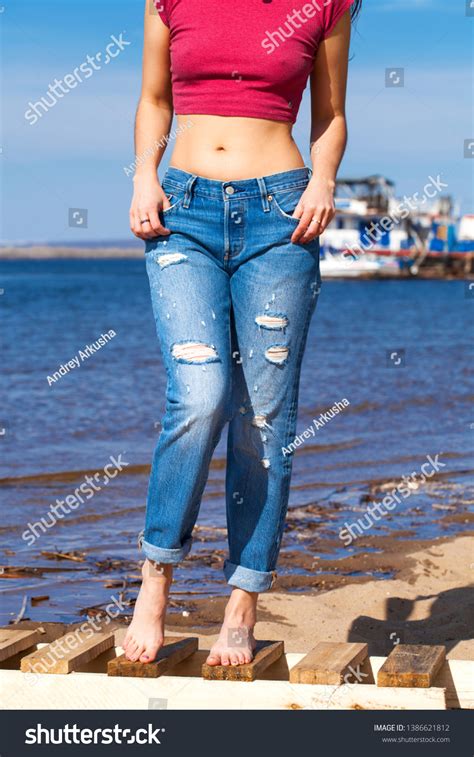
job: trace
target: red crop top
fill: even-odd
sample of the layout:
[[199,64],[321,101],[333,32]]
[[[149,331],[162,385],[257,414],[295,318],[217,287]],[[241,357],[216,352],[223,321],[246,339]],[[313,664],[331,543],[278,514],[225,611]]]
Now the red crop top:
[[302,0],[301,4],[292,0],[155,0],[155,5],[162,20],[170,28],[170,48],[174,109],[178,115],[201,114],[252,117],[295,123],[303,92],[311,72],[319,42],[327,36],[354,0]]

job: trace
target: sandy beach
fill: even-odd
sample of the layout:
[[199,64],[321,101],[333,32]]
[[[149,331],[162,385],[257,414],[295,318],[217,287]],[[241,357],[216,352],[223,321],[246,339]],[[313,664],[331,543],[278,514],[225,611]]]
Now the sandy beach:
[[[440,540],[401,552],[403,565],[394,580],[377,580],[359,584],[351,584],[319,593],[290,594],[279,591],[272,591],[260,597],[260,619],[256,628],[256,638],[284,640],[286,652],[306,652],[319,641],[357,641],[369,643],[369,655],[386,655],[396,643],[443,644],[447,649],[447,656],[452,659],[474,660],[474,640],[471,635],[474,624],[474,537],[466,536],[449,541]],[[177,614],[170,615],[171,623],[166,627],[170,634],[190,634],[198,636],[200,649],[208,649],[216,638],[225,605],[225,597],[195,601],[195,609],[185,618]],[[119,629],[116,636],[119,644],[126,629]]]

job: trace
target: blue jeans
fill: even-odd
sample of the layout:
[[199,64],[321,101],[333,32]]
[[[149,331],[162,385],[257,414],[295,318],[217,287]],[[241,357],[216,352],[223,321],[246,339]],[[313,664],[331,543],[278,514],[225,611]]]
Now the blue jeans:
[[225,424],[229,422],[226,479],[226,506],[229,554],[223,570],[229,584],[256,593],[271,588],[282,537],[289,493],[292,459],[285,449],[295,438],[300,369],[310,320],[320,291],[319,239],[305,244],[292,244],[290,238],[299,221],[290,217],[309,181],[309,169],[303,168],[258,179],[218,182],[169,168],[162,184],[172,206],[162,214],[162,222],[172,233],[146,242],[146,264],[156,325],[167,374],[167,405],[151,471],[142,549],[147,558],[162,563],[179,563],[188,554],[213,451]]

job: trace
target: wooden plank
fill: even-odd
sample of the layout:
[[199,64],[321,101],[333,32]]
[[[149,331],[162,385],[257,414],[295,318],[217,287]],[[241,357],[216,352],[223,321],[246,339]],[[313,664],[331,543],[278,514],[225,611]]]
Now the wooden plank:
[[319,642],[299,663],[290,670],[289,679],[290,683],[320,684],[324,685],[350,683],[357,683],[359,679],[357,677],[358,668],[368,656],[368,645],[364,643]]
[[[394,711],[407,710],[446,710],[446,692],[444,688],[433,687],[428,689],[412,688],[378,687],[374,684],[348,685],[344,684],[334,689],[334,686],[319,685],[311,686],[311,709],[322,710],[390,710]],[[298,686],[297,691],[307,686]]]
[[242,681],[253,681],[267,668],[282,656],[284,652],[284,643],[281,641],[258,641],[256,647],[254,659],[250,663],[236,666],[221,666],[223,665],[212,666],[204,663],[202,667],[202,675],[204,679],[209,680]]
[[40,633],[37,631],[25,630],[21,631],[12,629],[0,628],[0,663],[27,649],[37,644],[40,638]]
[[[436,676],[436,688],[444,688],[446,691],[446,703],[448,708],[453,709],[474,709],[474,661],[470,660],[457,660],[447,659]],[[386,659],[385,657],[370,657],[370,664],[374,680],[377,680],[377,673],[383,665]]]
[[42,676],[41,684],[32,686],[27,676],[17,671],[0,671],[0,696],[3,709],[52,710],[56,709],[76,712],[95,709],[111,711],[128,710],[146,711],[150,706],[150,699],[157,698],[166,701],[166,710],[226,710],[285,711],[310,710],[387,710],[395,712],[421,710],[446,710],[445,692],[443,688],[417,689],[378,687],[372,684],[332,686],[303,684],[296,686],[287,681],[257,680],[250,685],[229,681],[208,681],[198,677],[174,677],[174,671],[159,678],[112,678],[102,674],[80,672],[69,676]]
[[56,674],[67,674],[78,669],[83,665],[114,646],[114,633],[99,633],[87,634],[81,631],[68,633],[57,640],[23,658],[21,662],[21,672]]
[[169,637],[165,639],[164,645],[159,651],[155,661],[148,663],[132,662],[128,660],[122,655],[108,662],[107,671],[107,676],[149,678],[156,678],[161,676],[174,666],[190,656],[198,650],[198,639],[195,637]]
[[398,644],[392,651],[378,673],[377,680],[377,686],[421,688],[430,688],[438,672],[446,659],[446,650],[444,646],[413,645]]
[[[39,623],[38,621],[22,621],[14,626],[9,626],[9,628],[16,628],[19,630],[37,631],[41,634],[40,643],[49,643],[59,638],[67,633],[70,629],[69,625],[64,623],[48,622]],[[81,624],[77,624],[78,628]]]

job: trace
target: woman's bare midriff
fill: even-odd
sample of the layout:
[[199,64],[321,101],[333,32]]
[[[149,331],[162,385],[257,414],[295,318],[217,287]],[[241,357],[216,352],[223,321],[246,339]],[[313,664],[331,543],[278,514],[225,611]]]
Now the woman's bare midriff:
[[216,116],[212,115],[180,115],[170,165],[187,172],[218,181],[240,180],[264,176],[287,171],[304,166],[304,161],[292,137],[290,123],[280,122],[254,118]]

